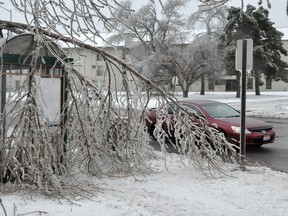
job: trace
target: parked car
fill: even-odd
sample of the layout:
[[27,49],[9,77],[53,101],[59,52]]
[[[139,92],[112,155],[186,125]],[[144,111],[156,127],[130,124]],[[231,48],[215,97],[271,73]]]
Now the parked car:
[[[224,133],[224,134],[228,141],[235,144],[239,144],[240,138],[240,125],[241,119],[239,111],[224,103],[216,101],[210,100],[183,100],[178,102],[180,103],[189,109],[189,110],[206,119],[208,125],[215,128]],[[273,126],[261,120],[253,118],[246,117],[245,131],[246,135],[246,145],[260,146],[269,143],[273,143],[275,138],[275,132]],[[149,109],[148,119],[150,120],[146,120],[146,124],[149,132],[152,136],[157,120],[157,109]],[[175,108],[175,104],[168,104],[168,114],[171,115],[172,120],[174,116],[172,111],[173,107]]]

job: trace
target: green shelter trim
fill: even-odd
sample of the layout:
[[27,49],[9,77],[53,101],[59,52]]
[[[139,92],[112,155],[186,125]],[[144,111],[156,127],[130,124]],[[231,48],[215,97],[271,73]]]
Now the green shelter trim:
[[[6,54],[4,53],[0,59],[0,62],[3,64],[10,64],[27,65],[34,64],[32,63],[33,59],[33,56],[22,55],[16,54]],[[56,57],[46,56],[41,56],[37,58],[37,65],[47,66],[51,66],[62,67],[63,65],[63,63],[59,61]],[[64,61],[68,63],[68,62],[72,62],[74,60],[71,58],[65,58]]]

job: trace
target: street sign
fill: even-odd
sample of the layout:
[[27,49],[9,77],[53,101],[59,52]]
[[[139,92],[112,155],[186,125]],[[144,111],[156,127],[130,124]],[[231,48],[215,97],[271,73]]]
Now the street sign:
[[[237,47],[235,59],[236,60],[235,65],[235,69],[241,72],[242,70],[243,62],[243,58],[246,57],[246,71],[251,71],[253,68],[253,40],[251,39],[245,39],[243,40],[237,40]],[[246,51],[246,53],[243,53],[243,45],[244,41],[246,41],[245,43],[247,44]]]

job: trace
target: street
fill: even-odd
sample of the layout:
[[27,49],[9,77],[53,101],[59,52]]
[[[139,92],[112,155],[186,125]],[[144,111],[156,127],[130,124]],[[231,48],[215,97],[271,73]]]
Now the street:
[[[260,119],[272,124],[276,133],[276,137],[274,143],[264,145],[261,147],[247,147],[246,152],[247,165],[263,165],[271,168],[274,170],[288,172],[288,135],[287,131],[288,125],[288,119],[264,119]],[[155,149],[160,150],[160,147],[156,141],[150,141],[151,144]],[[166,152],[173,153],[178,153],[171,146]]]
[[288,136],[287,130],[288,126],[288,119],[261,119],[267,122],[272,124],[276,133],[276,138],[274,143],[270,144],[263,145],[262,147],[258,148],[247,148],[246,153],[248,164],[259,164],[264,165],[270,167],[274,170],[285,171],[283,172],[288,172],[288,142],[287,144]]

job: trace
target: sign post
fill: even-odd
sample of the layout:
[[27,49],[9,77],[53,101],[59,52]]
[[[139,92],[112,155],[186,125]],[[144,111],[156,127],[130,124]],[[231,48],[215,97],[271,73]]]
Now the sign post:
[[236,58],[236,62],[235,66],[236,70],[240,71],[241,75],[241,112],[240,133],[240,167],[244,172],[245,168],[246,148],[246,131],[245,127],[246,117],[246,75],[247,71],[251,71],[253,67],[253,40],[251,39],[245,39],[243,40],[237,40]]

